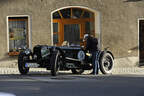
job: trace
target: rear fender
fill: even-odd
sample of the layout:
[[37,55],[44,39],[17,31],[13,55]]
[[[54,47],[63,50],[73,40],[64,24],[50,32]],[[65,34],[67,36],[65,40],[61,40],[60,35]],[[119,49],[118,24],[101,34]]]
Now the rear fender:
[[112,52],[105,50],[106,51],[102,51],[100,55],[101,57],[105,52],[111,54],[111,55],[113,58],[114,60],[114,54],[113,56]]
[[114,55],[111,53],[113,52],[107,51],[107,53],[111,54],[114,60]]

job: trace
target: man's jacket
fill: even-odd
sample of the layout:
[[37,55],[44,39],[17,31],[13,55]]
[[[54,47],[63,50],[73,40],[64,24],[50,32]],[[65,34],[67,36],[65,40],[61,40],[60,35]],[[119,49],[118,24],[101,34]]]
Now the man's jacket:
[[86,46],[86,50],[89,50],[90,52],[94,52],[98,50],[97,45],[98,45],[98,41],[97,38],[96,38],[89,36],[87,37]]

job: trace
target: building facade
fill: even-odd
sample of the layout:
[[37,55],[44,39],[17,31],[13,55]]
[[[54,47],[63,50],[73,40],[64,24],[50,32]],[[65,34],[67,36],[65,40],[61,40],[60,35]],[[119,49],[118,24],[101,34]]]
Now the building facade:
[[0,13],[1,11],[0,18],[1,16],[0,23],[0,45],[1,43],[0,50],[0,61],[5,60],[14,57],[11,55],[17,55],[19,50],[25,47],[31,48],[38,44],[51,45],[61,45],[64,41],[68,41],[71,43],[82,44],[81,39],[83,39],[83,35],[88,32],[98,38],[99,42],[99,48],[103,49],[107,47],[111,50],[115,57],[116,58],[123,58],[132,57],[136,58],[133,65],[139,64],[139,61],[143,61],[143,52],[144,48],[143,45],[144,39],[143,41],[144,19],[144,1],[140,0],[0,0]]

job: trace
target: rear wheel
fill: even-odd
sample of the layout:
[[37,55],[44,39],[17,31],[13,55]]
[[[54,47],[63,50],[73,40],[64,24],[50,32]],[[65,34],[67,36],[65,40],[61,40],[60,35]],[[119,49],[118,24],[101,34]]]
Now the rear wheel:
[[60,67],[61,62],[62,64],[62,59],[60,58],[62,58],[59,51],[56,52],[52,54],[54,55],[52,55],[50,60],[51,68],[51,75],[54,76],[58,75]]
[[101,55],[99,61],[100,59],[100,69],[103,74],[108,74],[112,73],[112,69],[114,64],[114,59],[112,55],[111,54],[107,52],[103,52]]
[[85,71],[82,69],[71,69],[72,73],[75,74],[81,74]]
[[27,67],[25,67],[25,61],[29,59],[29,58],[30,57],[25,54],[21,52],[18,57],[18,67],[19,71],[22,75],[26,75],[29,71],[29,68]]

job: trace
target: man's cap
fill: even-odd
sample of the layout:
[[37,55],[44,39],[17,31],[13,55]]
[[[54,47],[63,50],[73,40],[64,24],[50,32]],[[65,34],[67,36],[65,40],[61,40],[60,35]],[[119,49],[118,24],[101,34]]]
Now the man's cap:
[[88,34],[85,34],[84,37],[84,39],[88,37]]

